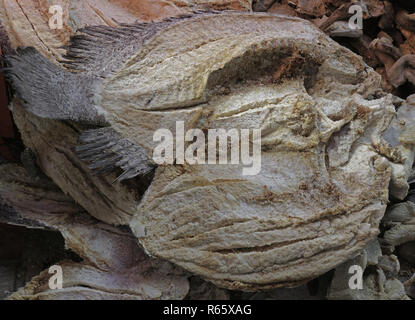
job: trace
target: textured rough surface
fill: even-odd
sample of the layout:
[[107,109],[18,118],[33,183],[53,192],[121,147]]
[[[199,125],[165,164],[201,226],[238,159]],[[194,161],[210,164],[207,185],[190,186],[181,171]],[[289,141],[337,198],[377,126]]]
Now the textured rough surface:
[[[380,77],[357,56],[333,41],[311,24],[301,19],[261,14],[230,13],[218,15],[201,15],[169,26],[149,37],[123,65],[103,80],[100,105],[113,129],[151,153],[155,144],[152,140],[154,130],[161,128],[174,130],[177,119],[185,122],[185,128],[262,129],[262,170],[257,176],[242,176],[242,165],[191,165],[160,166],[143,198],[125,185],[110,186],[108,179],[94,178],[72,152],[78,126],[34,117],[15,104],[15,117],[26,144],[34,150],[43,169],[62,189],[74,198],[95,217],[111,223],[130,223],[134,233],[150,255],[166,259],[222,287],[243,290],[256,290],[301,284],[326,272],[364,248],[375,237],[388,200],[388,186],[392,174],[391,163],[401,164],[413,157],[413,141],[405,141],[409,153],[403,154],[397,147],[412,123],[400,124],[397,145],[382,136],[396,115],[392,96],[383,93],[380,86]],[[103,211],[99,204],[103,199],[107,208]]]
[[410,177],[414,163],[415,149],[415,103],[413,103],[411,97],[408,97],[407,101],[400,106],[390,125],[383,135],[384,138],[394,150],[389,156],[390,159],[395,159],[391,162],[392,172],[392,177],[389,190],[391,196],[399,200],[404,200],[408,194]]
[[[98,25],[117,26],[121,23],[133,23],[137,21],[147,21],[158,20],[199,9],[229,9],[247,11],[251,10],[251,0],[174,0],[170,1],[162,0],[119,0],[115,1],[107,0],[84,0],[80,1],[64,0],[1,0],[0,5],[0,20],[10,38],[13,47],[22,46],[32,46],[55,63],[61,58],[64,51],[60,47],[66,44],[70,36],[78,29],[90,25]],[[53,5],[60,5],[63,10],[63,28],[51,30],[49,26],[49,20],[53,17],[48,8]]]
[[400,203],[393,206],[388,209],[382,222],[387,229],[385,232],[384,237],[385,244],[393,247],[398,246],[411,241],[415,241],[415,204],[409,201],[408,202]]
[[143,251],[137,246],[135,237],[128,231],[100,222],[90,217],[77,205],[50,182],[48,186],[42,185],[28,177],[24,169],[16,165],[0,165],[0,204],[7,204],[12,210],[9,217],[3,217],[10,223],[34,228],[47,228],[59,231],[64,238],[66,247],[77,253],[83,260],[82,262],[64,261],[56,263],[63,269],[63,290],[51,290],[48,285],[50,275],[47,269],[34,278],[24,287],[9,297],[11,299],[37,299],[41,300],[50,299],[184,299],[189,289],[187,275],[167,262],[148,258]]
[[21,133],[24,143],[36,154],[38,165],[62,190],[66,192],[97,219],[114,225],[127,224],[135,212],[139,202],[141,185],[137,185],[134,189],[130,186],[123,184],[111,184],[118,177],[114,174],[105,177],[93,175],[92,171],[77,157],[74,149],[78,142],[80,129],[56,120],[48,120],[39,118],[25,111],[20,103],[16,101],[14,105],[13,117]]
[[[172,128],[173,124],[151,115],[187,111],[194,113],[192,125],[201,128],[260,128],[262,132],[262,170],[258,175],[250,177],[242,176],[241,165],[160,166],[130,225],[148,253],[167,259],[223,287],[234,289],[253,290],[298,284],[326,272],[364,247],[378,232],[378,225],[386,207],[390,170],[385,154],[391,152],[381,136],[395,115],[391,96],[380,93],[380,78],[356,56],[333,42],[311,25],[299,19],[260,15],[238,19],[237,14],[180,24],[162,33],[150,42],[145,49],[145,60],[141,53],[130,59],[124,68],[106,83],[103,95],[103,105],[114,119],[110,121],[117,130],[151,148],[151,137],[143,130],[144,122],[133,125],[127,119],[142,119],[138,114],[145,114],[162,128]],[[203,27],[204,35],[182,45],[181,34]],[[279,70],[282,59],[292,59],[295,70]],[[182,108],[202,102],[202,107]],[[130,105],[131,112],[126,113],[125,105]],[[227,88],[226,94],[221,93],[220,87]],[[142,79],[140,88],[133,85]],[[311,72],[316,75],[312,80],[308,78]],[[228,21],[228,28],[219,28]],[[157,75],[159,81],[151,80]]]

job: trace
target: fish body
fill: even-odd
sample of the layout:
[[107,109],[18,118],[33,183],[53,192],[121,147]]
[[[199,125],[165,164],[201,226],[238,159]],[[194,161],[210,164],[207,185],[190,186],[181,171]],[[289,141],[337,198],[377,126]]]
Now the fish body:
[[[299,18],[261,13],[213,12],[184,16],[156,23],[125,25],[118,28],[90,27],[83,29],[70,41],[63,67],[55,66],[32,49],[23,49],[18,56],[9,57],[10,70],[9,74],[19,95],[26,103],[26,109],[39,117],[82,122],[91,127],[80,136],[79,156],[100,173],[107,173],[119,167],[124,171],[118,180],[130,179],[155,170],[154,177],[129,225],[149,255],[166,259],[222,287],[230,289],[253,291],[301,284],[328,271],[363,249],[379,232],[378,226],[386,208],[391,169],[386,156],[387,146],[382,137],[395,115],[392,96],[381,92],[380,77],[355,54],[333,41],[312,24]],[[244,176],[242,163],[218,165],[184,163],[156,166],[151,156],[158,142],[153,139],[156,130],[164,129],[174,132],[179,121],[186,133],[189,129],[261,130],[261,169],[256,175]]]

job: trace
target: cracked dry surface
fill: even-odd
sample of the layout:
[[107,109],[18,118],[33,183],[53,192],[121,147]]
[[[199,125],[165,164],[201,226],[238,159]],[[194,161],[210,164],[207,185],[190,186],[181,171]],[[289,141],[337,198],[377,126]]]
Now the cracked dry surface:
[[81,128],[70,122],[41,119],[25,111],[19,102],[15,100],[13,114],[25,144],[35,152],[40,166],[49,177],[93,216],[109,224],[129,224],[141,244],[149,255],[165,259],[224,288],[252,291],[300,284],[318,276],[342,263],[364,248],[379,232],[379,222],[385,212],[390,179],[405,192],[403,163],[410,167],[413,160],[413,144],[401,149],[388,141],[396,140],[406,129],[396,125],[390,134],[383,135],[396,116],[392,96],[382,93],[380,76],[365,65],[360,58],[331,40],[311,24],[300,19],[261,14],[249,15],[232,13],[214,16],[201,16],[170,27],[156,34],[119,70],[103,81],[101,106],[113,128],[123,136],[151,151],[154,147],[153,134],[156,129],[163,128],[175,131],[176,121],[184,121],[185,128],[262,129],[262,170],[257,176],[242,176],[242,165],[159,166],[154,178],[142,197],[146,184],[110,184],[117,176],[97,177],[76,157],[73,151]]
[[[257,176],[242,176],[242,165],[180,165],[159,167],[130,224],[140,242],[149,254],[166,259],[222,287],[250,291],[300,284],[320,275],[350,258],[379,233],[378,226],[386,208],[391,170],[389,161],[386,155],[392,153],[391,146],[381,137],[396,114],[391,95],[381,93],[380,77],[357,56],[335,43],[310,24],[298,19],[261,15],[241,19],[233,15],[184,23],[161,33],[133,58],[112,78],[106,81],[102,101],[116,129],[152,150],[154,144],[148,131],[148,123],[152,123],[152,128],[169,128],[173,133],[177,115],[185,121],[185,128],[262,129],[262,170]],[[195,29],[202,30],[184,44],[182,35]],[[141,85],[136,87],[138,77]]]

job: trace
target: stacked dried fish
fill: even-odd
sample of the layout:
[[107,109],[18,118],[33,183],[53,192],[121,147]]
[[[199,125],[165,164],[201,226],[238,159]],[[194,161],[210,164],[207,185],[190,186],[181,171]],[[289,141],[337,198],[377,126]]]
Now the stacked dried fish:
[[[402,4],[373,1],[362,3],[366,25],[383,30],[375,41],[366,36],[365,29],[352,32],[347,28],[351,1],[255,1],[253,9],[294,15],[308,19],[337,40],[362,54],[367,64],[358,56],[333,41],[312,24],[298,18],[261,14],[224,13],[189,15],[152,25],[124,25],[120,28],[90,27],[73,39],[65,57],[71,59],[58,68],[32,50],[22,51],[20,58],[12,58],[11,78],[19,96],[25,100],[25,106],[17,98],[13,103],[13,116],[26,146],[31,148],[42,171],[98,221],[81,212],[75,222],[72,216],[53,220],[38,212],[32,218],[60,230],[68,246],[84,258],[83,262],[62,262],[68,283],[62,291],[50,291],[45,284],[49,274],[45,270],[11,298],[183,298],[188,291],[188,274],[165,262],[148,258],[144,253],[167,260],[221,287],[236,290],[254,291],[302,284],[318,277],[323,284],[314,297],[363,299],[407,299],[414,291],[410,265],[413,257],[413,209],[410,202],[398,203],[411,194],[410,182],[413,177],[415,113],[412,96],[403,101],[385,90],[404,97],[412,78],[412,57],[400,54],[397,44],[398,35],[391,30],[388,18],[399,22],[401,35],[411,28],[411,14],[393,11]],[[154,177],[146,175],[118,184],[111,184],[120,172],[104,177],[95,175],[91,169],[108,165],[108,159],[100,159],[94,149],[116,144],[125,137],[130,142],[122,155],[143,150],[150,155],[153,147],[151,128],[172,127],[180,118],[188,126],[202,129],[260,127],[263,133],[262,170],[256,177],[241,176],[241,166],[168,165],[157,167]],[[53,90],[45,90],[46,102],[40,109],[38,101],[26,88],[40,86],[27,77],[27,70],[42,74],[42,65],[66,79],[78,79],[90,94],[81,103],[95,103],[82,110],[72,109],[69,95],[63,110],[48,109],[48,103],[55,100]],[[4,179],[0,197],[21,216],[28,210],[14,198],[20,194],[31,195],[21,173]],[[192,277],[189,298],[229,297],[229,293]],[[350,265],[366,270],[363,291],[353,291],[345,280]],[[245,298],[278,298],[295,294],[304,298],[314,298],[303,285],[296,291],[271,291],[263,296],[245,294]],[[127,246],[133,253],[110,256],[102,245],[109,242]],[[80,158],[75,151],[80,134],[88,145],[77,149],[95,156]],[[104,129],[85,135],[83,131],[92,132],[84,120],[92,125],[111,125],[111,135]],[[389,197],[398,204],[388,209],[381,225],[387,231],[376,239]],[[92,243],[80,243],[93,230],[104,235]],[[112,48],[95,46],[97,41],[105,41],[118,34]],[[131,234],[112,225],[130,225],[139,245]],[[384,81],[370,66],[378,69],[381,63],[385,65]],[[105,116],[98,119],[94,109],[98,100]],[[132,178],[136,173],[130,164],[122,178]],[[131,37],[140,43],[130,42],[129,35],[144,30],[145,37]],[[121,53],[122,61],[116,55],[106,54],[103,61],[98,52]],[[35,179],[44,188],[49,189],[44,177]],[[5,165],[6,172],[23,170]],[[80,41],[89,42],[88,48],[83,50]],[[322,275],[337,267],[333,276]],[[112,282],[114,278],[131,279],[135,280]],[[89,169],[83,158],[94,162]],[[111,67],[106,71],[101,67],[103,62]],[[108,240],[115,233],[118,241]],[[399,263],[404,256],[408,264]],[[39,77],[47,81],[47,73]],[[104,135],[105,140],[93,141]]]

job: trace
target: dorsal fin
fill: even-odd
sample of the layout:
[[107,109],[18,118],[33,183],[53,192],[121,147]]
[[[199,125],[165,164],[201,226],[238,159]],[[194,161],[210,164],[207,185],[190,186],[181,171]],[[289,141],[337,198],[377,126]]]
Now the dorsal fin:
[[117,168],[121,168],[123,172],[114,182],[126,180],[138,176],[143,176],[149,173],[154,169],[155,165],[148,157],[145,149],[135,144],[128,139],[122,137],[110,127],[105,127],[97,129],[93,129],[83,132],[80,137],[81,145],[76,148],[79,157],[84,161],[89,162],[89,168],[94,170],[95,174],[106,174],[112,172]]
[[122,24],[118,27],[102,26],[89,26],[79,30],[77,34],[71,37],[69,46],[64,47],[67,51],[61,63],[70,70],[90,73],[97,76],[105,77],[113,71],[117,70],[122,64],[150,39],[163,29],[173,24],[202,15],[211,14],[218,14],[222,11],[199,11],[201,10],[169,18],[167,18],[159,22]]

